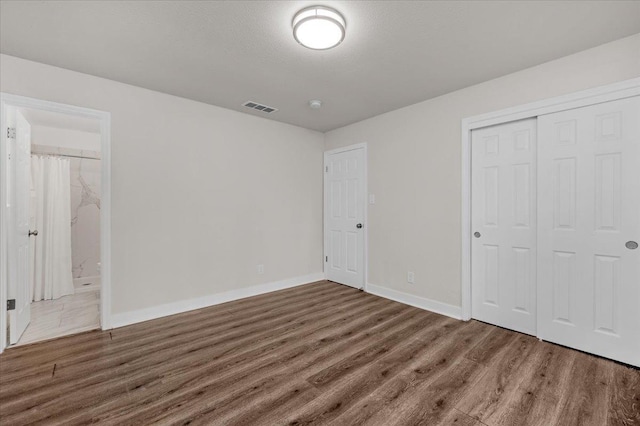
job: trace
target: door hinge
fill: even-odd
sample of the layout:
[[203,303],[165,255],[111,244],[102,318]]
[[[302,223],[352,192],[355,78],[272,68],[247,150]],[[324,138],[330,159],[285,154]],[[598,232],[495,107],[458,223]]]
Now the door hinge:
[[7,128],[7,138],[15,139],[16,137],[16,129],[14,128]]
[[328,256],[325,256],[325,262],[328,262]]
[[325,172],[328,172],[328,166],[325,166]]
[[14,299],[8,299],[7,302],[7,311],[14,310],[15,310],[16,304],[16,300]]

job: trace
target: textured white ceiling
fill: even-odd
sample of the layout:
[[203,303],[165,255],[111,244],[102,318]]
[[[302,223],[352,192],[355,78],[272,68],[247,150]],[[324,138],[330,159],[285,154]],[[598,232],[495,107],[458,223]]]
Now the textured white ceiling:
[[[590,1],[549,1],[517,2],[457,1],[435,2],[406,1],[161,1],[83,1],[1,1],[0,6],[0,52],[115,80],[321,131],[325,131],[640,32],[640,2]],[[296,44],[291,33],[291,20],[297,10],[315,3],[337,8],[347,19],[347,33],[344,42],[330,51],[313,51]],[[248,99],[279,108],[278,112],[268,115],[240,106]],[[322,99],[323,109],[313,110],[307,106],[310,99]]]

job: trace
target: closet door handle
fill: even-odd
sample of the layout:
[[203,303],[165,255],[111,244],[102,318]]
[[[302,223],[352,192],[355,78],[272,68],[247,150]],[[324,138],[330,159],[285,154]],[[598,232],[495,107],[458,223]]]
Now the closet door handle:
[[625,245],[627,249],[634,250],[638,248],[638,243],[635,241],[628,241]]
[[37,230],[33,231],[29,230],[28,235],[29,237],[33,236],[37,236],[38,235],[38,231]]

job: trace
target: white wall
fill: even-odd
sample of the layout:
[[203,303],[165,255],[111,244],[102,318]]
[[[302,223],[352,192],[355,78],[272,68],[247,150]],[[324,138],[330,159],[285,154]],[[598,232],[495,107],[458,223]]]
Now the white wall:
[[[457,306],[461,304],[460,285],[461,135],[461,122],[463,118],[640,76],[640,34],[633,36],[407,107],[329,132],[325,136],[325,150],[367,141],[369,152],[369,192],[376,195],[376,205],[369,205],[369,283],[393,290]],[[415,284],[406,283],[407,271],[415,271]]]
[[[324,137],[319,133],[103,79],[4,55],[0,56],[0,91],[108,111],[112,113],[113,199],[113,312],[121,313],[322,271],[322,151],[359,142],[369,143],[369,190],[376,195],[376,204],[369,207],[369,282],[392,290],[460,306],[460,120],[465,117],[640,76],[640,34],[328,132]],[[415,271],[415,285],[406,284],[407,270]],[[265,264],[265,275],[256,275],[256,264]]]
[[[124,313],[174,302],[322,272],[322,166],[323,134],[316,132],[120,83],[12,57],[0,55],[0,91],[111,112],[112,168],[112,313]],[[265,274],[257,275],[257,264],[265,264]]]

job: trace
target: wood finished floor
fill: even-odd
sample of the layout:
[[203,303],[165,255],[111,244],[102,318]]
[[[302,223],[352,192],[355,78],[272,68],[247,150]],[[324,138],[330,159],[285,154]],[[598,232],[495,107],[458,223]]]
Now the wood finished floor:
[[0,356],[0,425],[101,423],[105,424],[292,425],[324,424],[339,425],[533,425],[640,425],[640,370],[475,321],[462,322],[328,282],[320,282],[104,332],[95,331],[10,349]]

